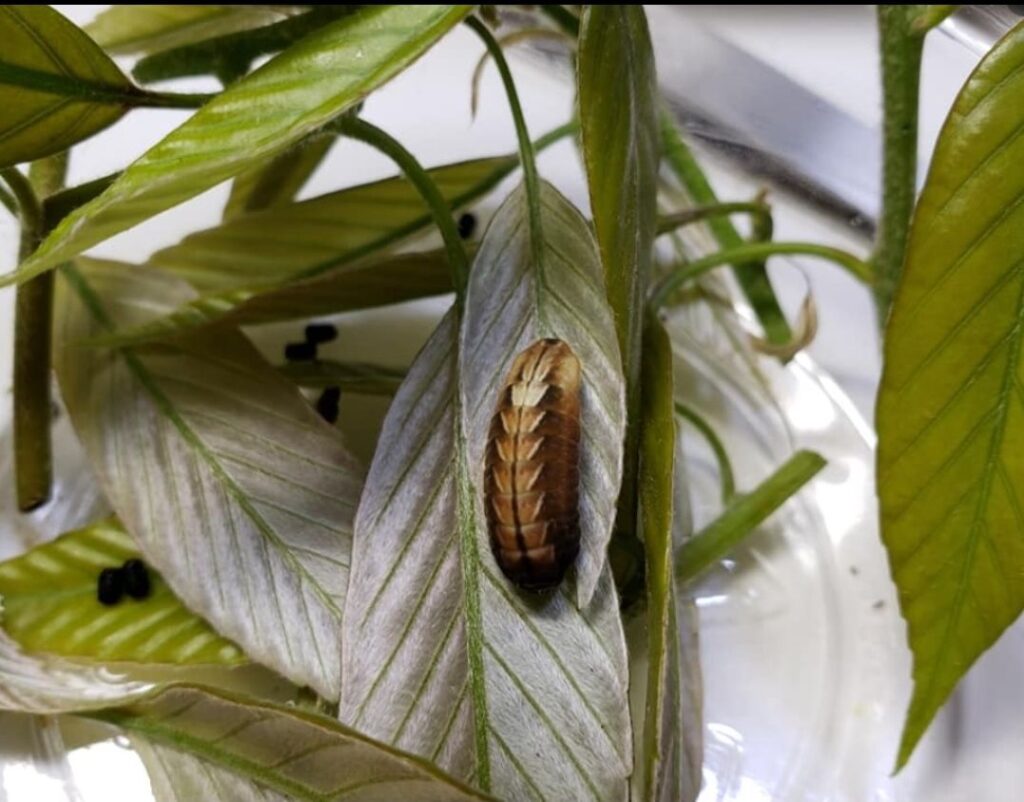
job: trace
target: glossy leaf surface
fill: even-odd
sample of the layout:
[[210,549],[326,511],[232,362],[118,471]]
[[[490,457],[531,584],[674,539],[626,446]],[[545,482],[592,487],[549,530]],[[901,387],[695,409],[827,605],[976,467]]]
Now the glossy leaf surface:
[[338,116],[418,58],[469,11],[465,6],[368,6],[300,41],[219,95],[128,167],[105,192],[67,217],[20,268],[2,279],[7,282],[27,279],[65,261],[96,244],[257,165],[267,161]]
[[887,331],[884,372],[877,410],[879,436],[878,479],[883,533],[914,657],[914,690],[897,762],[905,763],[922,734],[968,668],[1019,615],[1024,606],[1024,504],[1020,479],[1024,472],[1024,176],[1024,25],[1018,25],[984,58],[959,95],[942,130],[912,226],[905,265]]
[[109,57],[77,27],[48,6],[5,5],[0,7],[0,108],[4,109],[0,124],[0,167],[35,160],[61,151],[103,129],[121,117],[136,90]]

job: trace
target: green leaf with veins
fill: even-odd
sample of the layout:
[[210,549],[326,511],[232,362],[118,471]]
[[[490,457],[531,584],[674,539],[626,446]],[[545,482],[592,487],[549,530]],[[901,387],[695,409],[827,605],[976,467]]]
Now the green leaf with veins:
[[59,152],[105,128],[120,118],[141,95],[109,57],[82,31],[48,6],[0,5],[0,107],[4,109],[0,127],[0,167],[34,160]]
[[346,450],[337,431],[318,416],[294,386],[282,378],[237,331],[222,327],[214,337],[182,338],[145,351],[86,348],[81,342],[119,323],[140,322],[193,295],[182,281],[159,272],[116,263],[79,260],[81,266],[64,268],[58,285],[55,365],[68,411],[107,497],[144,554],[184,602],[258,661],[329,698],[336,698],[340,681],[340,621],[347,581],[352,519],[361,488],[361,471]]
[[1024,500],[1020,480],[1024,470],[1024,172],[1024,26],[1019,23],[984,58],[958,95],[940,135],[913,221],[904,268],[886,333],[884,369],[877,410],[879,439],[878,476],[882,530],[914,657],[914,689],[896,765],[902,767],[935,715],[972,664],[1024,610]]
[[[256,323],[379,306],[452,291],[451,281],[442,251],[398,255],[380,252],[428,230],[434,221],[418,190],[403,176],[399,176],[236,217],[213,228],[191,234],[178,244],[155,253],[147,264],[184,278],[201,293],[199,297],[140,327],[119,331],[105,341],[122,343],[137,342],[219,322]],[[518,167],[518,158],[508,155],[447,165],[428,171],[441,193],[454,209],[462,208],[487,194]],[[563,127],[538,142],[555,141],[565,132]]]
[[297,13],[299,9],[289,7],[205,5],[115,5],[104,11],[85,27],[86,32],[100,45],[109,52],[117,54],[136,53],[151,53],[190,42],[269,24],[286,18],[289,13]]
[[140,557],[133,540],[115,520],[107,520],[66,534],[13,559],[0,563],[0,596],[3,600],[2,629],[26,650],[105,661],[178,664],[237,664],[247,659],[235,645],[216,634],[206,622],[185,608],[155,570],[150,569],[151,592],[144,600],[124,599],[118,604],[104,607],[97,599],[98,576],[104,568],[119,568],[128,560]]
[[[552,188],[543,184],[541,213],[546,222],[537,262],[524,190],[518,188],[495,214],[473,263],[460,333],[458,307],[447,315],[416,359],[389,410],[356,520],[352,575],[344,622],[342,720],[359,730],[417,754],[505,799],[622,799],[631,763],[626,690],[627,668],[618,602],[604,551],[613,521],[623,425],[623,388],[612,316],[606,302],[596,246],[585,220]],[[544,597],[528,597],[507,582],[491,555],[482,508],[483,448],[498,395],[515,355],[537,338],[559,336],[577,351],[584,367],[581,514],[584,542],[577,580]]]
[[179,685],[167,687],[128,704],[86,714],[91,718],[114,725],[128,732],[152,775],[157,798],[165,802],[202,800],[212,802],[284,802],[291,799],[306,802],[376,802],[401,799],[405,802],[466,802],[491,799],[438,770],[428,762],[375,742],[327,717],[198,686]]
[[14,272],[0,277],[0,284],[26,280],[71,258],[80,252],[275,156],[346,111],[421,56],[470,10],[465,6],[404,6],[369,6],[308,36],[217,96],[125,170],[105,192],[64,219],[33,255]]

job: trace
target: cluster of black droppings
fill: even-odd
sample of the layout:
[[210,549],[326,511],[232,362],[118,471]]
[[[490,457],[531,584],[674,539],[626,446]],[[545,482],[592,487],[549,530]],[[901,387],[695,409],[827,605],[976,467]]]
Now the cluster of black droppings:
[[98,578],[97,598],[100,603],[107,606],[113,606],[120,602],[125,594],[136,600],[142,600],[148,597],[151,591],[151,583],[148,571],[143,561],[136,559],[130,559],[118,568],[106,568],[101,571]]
[[305,326],[305,340],[286,344],[284,351],[285,359],[290,362],[316,361],[318,345],[335,340],[338,335],[337,329],[333,324],[315,323]]
[[[311,361],[317,361],[317,350],[319,345],[335,340],[339,335],[336,326],[326,323],[310,323],[305,328],[305,339],[301,342],[288,343],[285,347],[285,359],[290,362]],[[340,388],[332,385],[323,391],[316,404],[317,411],[325,421],[332,424],[337,421],[339,414]]]
[[336,422],[339,414],[340,388],[336,386],[332,386],[326,388],[318,399],[316,406],[317,411],[325,421],[332,424]]
[[477,219],[472,213],[462,213],[457,222],[457,230],[460,237],[464,240],[469,239],[473,234],[476,228]]

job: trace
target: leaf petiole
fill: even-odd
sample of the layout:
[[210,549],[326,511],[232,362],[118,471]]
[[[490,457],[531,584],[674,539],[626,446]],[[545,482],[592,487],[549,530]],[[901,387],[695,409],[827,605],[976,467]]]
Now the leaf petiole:
[[732,551],[737,545],[786,501],[795,494],[827,464],[818,453],[802,450],[795,454],[751,492],[739,494],[719,517],[683,544],[677,553],[675,561],[675,575],[678,581],[691,582]]
[[866,284],[871,285],[873,278],[871,266],[858,257],[838,248],[803,242],[756,242],[713,253],[676,268],[658,282],[651,293],[651,303],[656,309],[665,305],[674,290],[683,284],[717,267],[728,264],[736,265],[757,263],[773,255],[801,255],[812,256],[835,263]]

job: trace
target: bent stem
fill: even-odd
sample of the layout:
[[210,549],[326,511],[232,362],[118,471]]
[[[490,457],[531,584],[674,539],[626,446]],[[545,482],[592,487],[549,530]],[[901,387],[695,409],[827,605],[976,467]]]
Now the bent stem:
[[770,233],[773,227],[770,208],[767,204],[759,201],[750,202],[733,202],[702,205],[658,217],[657,232],[659,236],[673,231],[681,227],[739,213],[748,214],[754,218],[755,239],[759,241],[770,239]]
[[463,299],[468,279],[469,264],[463,242],[459,235],[450,209],[433,180],[410,152],[395,139],[381,129],[366,121],[355,117],[344,117],[336,124],[339,132],[376,148],[393,160],[421,194],[431,212],[443,238],[457,296]]
[[651,303],[655,309],[665,305],[675,289],[684,283],[720,266],[728,264],[736,265],[758,263],[773,255],[802,255],[813,256],[835,263],[869,286],[873,278],[871,266],[856,256],[840,249],[811,243],[793,242],[746,243],[735,248],[713,253],[677,268],[664,277],[654,288],[651,295]]
[[[733,263],[734,272],[741,289],[750,303],[770,342],[785,343],[791,339],[792,333],[776,298],[764,266],[756,258],[742,263]],[[673,118],[667,109],[662,108],[660,118],[663,155],[670,168],[695,203],[702,205],[715,205],[719,202],[709,182],[690,149],[680,134]],[[722,249],[731,251],[745,242],[727,217],[715,217],[708,220],[711,233]]]
[[681,546],[676,555],[675,576],[679,582],[691,582],[727,555],[749,534],[788,499],[796,493],[825,466],[826,462],[820,455],[809,451],[799,451],[752,491],[736,497],[720,516]]

